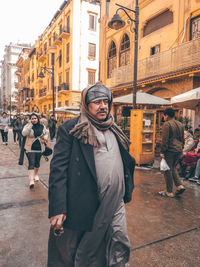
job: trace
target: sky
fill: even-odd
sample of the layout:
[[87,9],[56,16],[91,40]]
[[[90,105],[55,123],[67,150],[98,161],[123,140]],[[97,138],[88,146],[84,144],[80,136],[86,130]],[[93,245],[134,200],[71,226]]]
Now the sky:
[[5,45],[12,43],[30,43],[33,45],[38,38],[39,35],[41,35],[48,25],[56,12],[64,1],[65,0],[7,0],[5,1],[1,0],[0,3],[0,60],[4,59],[3,58]]

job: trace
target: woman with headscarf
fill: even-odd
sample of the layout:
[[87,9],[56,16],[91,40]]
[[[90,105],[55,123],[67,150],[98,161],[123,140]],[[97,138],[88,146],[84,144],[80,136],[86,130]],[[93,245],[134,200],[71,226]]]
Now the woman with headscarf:
[[34,188],[34,183],[35,181],[39,181],[38,172],[40,165],[40,161],[42,154],[42,144],[43,144],[47,141],[48,135],[46,128],[42,123],[41,125],[38,115],[34,113],[33,112],[30,116],[30,120],[29,121],[24,127],[22,131],[22,136],[26,136],[26,140],[24,148],[25,148],[25,152],[28,159],[28,171],[29,183],[30,189]]

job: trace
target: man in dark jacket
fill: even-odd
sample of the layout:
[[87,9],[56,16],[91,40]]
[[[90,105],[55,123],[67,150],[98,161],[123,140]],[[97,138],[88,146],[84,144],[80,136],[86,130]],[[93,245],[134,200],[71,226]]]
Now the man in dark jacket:
[[166,185],[166,191],[162,191],[158,193],[161,195],[167,197],[174,197],[173,190],[173,180],[177,188],[175,195],[179,195],[183,193],[185,189],[181,182],[180,178],[176,169],[176,167],[179,161],[181,155],[183,151],[184,143],[184,128],[183,124],[178,121],[174,118],[175,114],[174,110],[171,108],[167,108],[164,112],[164,118],[165,122],[162,129],[162,135],[161,152],[160,156],[165,159],[170,169],[170,170],[164,172],[164,174]]
[[56,133],[56,128],[57,120],[55,120],[54,115],[51,115],[49,121],[48,119],[48,124],[50,135],[50,139],[52,142],[54,138]]
[[49,215],[51,227],[49,239],[48,260],[48,266],[66,266],[71,267],[96,266],[100,267],[111,266],[116,266],[123,267],[129,259],[130,249],[130,243],[127,233],[125,211],[124,203],[131,201],[132,193],[134,185],[133,180],[133,176],[135,161],[128,152],[129,144],[129,140],[114,122],[110,112],[112,101],[112,96],[110,90],[103,85],[95,85],[83,90],[82,95],[82,104],[80,117],[70,120],[59,126],[57,136],[57,141],[54,149],[54,153],[50,168],[49,189]]
[[28,122],[25,118],[23,114],[20,114],[16,121],[16,123],[15,123],[18,136],[19,147],[21,148],[22,141],[23,139],[22,132],[23,128],[27,123]]

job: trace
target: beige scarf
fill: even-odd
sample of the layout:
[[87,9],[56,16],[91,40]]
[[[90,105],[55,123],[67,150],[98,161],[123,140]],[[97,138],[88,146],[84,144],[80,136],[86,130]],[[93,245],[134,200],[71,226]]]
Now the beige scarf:
[[110,113],[109,109],[109,114],[106,120],[104,121],[100,121],[90,114],[87,106],[85,103],[85,99],[87,92],[87,88],[82,91],[82,98],[81,113],[80,118],[78,122],[74,128],[70,131],[70,135],[71,134],[85,144],[89,144],[95,147],[99,147],[102,145],[101,144],[97,137],[95,132],[94,127],[101,131],[110,130],[115,134],[117,135],[120,141],[126,150],[130,149],[129,148],[130,142],[128,138],[116,124],[114,121],[113,117]]

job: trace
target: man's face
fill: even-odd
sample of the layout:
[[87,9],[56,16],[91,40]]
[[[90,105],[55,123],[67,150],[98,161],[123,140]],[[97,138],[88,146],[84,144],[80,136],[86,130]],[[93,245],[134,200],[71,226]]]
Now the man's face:
[[88,105],[88,109],[91,115],[96,118],[96,119],[101,121],[105,120],[108,114],[109,110],[108,101],[107,99],[102,99],[104,100],[99,100],[92,102],[91,101]]
[[21,120],[25,119],[24,118],[24,115],[20,115]]
[[7,116],[4,112],[2,116],[3,118],[7,118],[5,117]]

